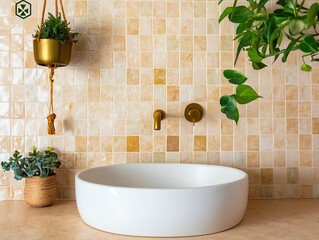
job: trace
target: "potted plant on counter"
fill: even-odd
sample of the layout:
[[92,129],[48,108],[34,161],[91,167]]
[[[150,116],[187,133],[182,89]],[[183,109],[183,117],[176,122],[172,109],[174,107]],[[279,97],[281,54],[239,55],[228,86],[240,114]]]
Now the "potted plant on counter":
[[23,157],[17,149],[10,158],[6,161],[2,161],[1,165],[4,171],[8,171],[11,169],[14,173],[14,178],[17,180],[26,179],[25,183],[24,196],[26,203],[33,207],[43,207],[48,206],[52,204],[56,197],[56,175],[55,171],[60,167],[61,163],[56,152],[54,152],[52,147],[47,147],[44,151],[40,151],[35,147],[33,146],[27,156]]

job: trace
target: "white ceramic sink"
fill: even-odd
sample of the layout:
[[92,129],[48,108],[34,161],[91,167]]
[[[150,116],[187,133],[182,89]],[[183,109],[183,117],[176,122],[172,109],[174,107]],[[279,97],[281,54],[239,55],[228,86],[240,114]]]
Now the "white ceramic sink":
[[83,170],[76,175],[76,198],[78,210],[83,221],[93,227],[105,231],[120,234],[138,236],[169,237],[203,235],[226,230],[240,223],[244,215],[247,203],[248,193],[248,178],[246,173],[237,169],[219,166],[187,164],[124,164],[122,165],[114,165]]

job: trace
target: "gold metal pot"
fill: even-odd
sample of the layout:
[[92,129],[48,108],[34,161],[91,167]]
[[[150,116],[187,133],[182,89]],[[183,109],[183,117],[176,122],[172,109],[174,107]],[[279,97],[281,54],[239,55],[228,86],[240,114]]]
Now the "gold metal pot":
[[67,41],[63,43],[57,40],[51,39],[40,39],[39,42],[36,38],[34,41],[33,39],[33,46],[34,58],[37,64],[43,66],[52,65],[56,65],[56,67],[61,67],[66,66],[69,64],[71,57],[72,43],[71,41]]
[[28,204],[33,207],[44,207],[52,205],[52,204],[56,198],[57,190],[56,174],[55,174],[45,178],[42,178],[38,176],[34,176],[30,178],[26,178],[25,185],[24,194],[24,198],[27,204]]

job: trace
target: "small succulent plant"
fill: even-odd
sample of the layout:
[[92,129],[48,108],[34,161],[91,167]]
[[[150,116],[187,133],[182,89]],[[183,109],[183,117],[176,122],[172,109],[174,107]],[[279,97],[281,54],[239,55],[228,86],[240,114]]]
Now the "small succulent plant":
[[60,160],[59,160],[56,152],[54,152],[52,147],[47,147],[44,151],[40,152],[37,148],[33,146],[27,157],[22,157],[19,151],[15,150],[12,156],[6,161],[1,162],[1,165],[4,171],[13,170],[14,174],[14,178],[17,180],[21,180],[23,178],[37,176],[44,178],[55,174],[55,170],[59,168],[61,164]]
[[[41,26],[38,26],[38,28],[32,36],[35,38],[38,38],[40,32],[41,32],[40,39],[54,39],[63,42],[71,40],[72,42],[77,42],[76,38],[78,37],[79,33],[73,31],[69,26],[70,23],[67,23],[68,27],[68,31],[67,31],[66,24],[62,18],[61,17],[61,13],[60,15],[56,17],[50,13],[48,13],[49,15],[48,17],[43,23],[41,31],[40,30]],[[70,40],[70,38],[68,32],[69,31],[71,38]]]

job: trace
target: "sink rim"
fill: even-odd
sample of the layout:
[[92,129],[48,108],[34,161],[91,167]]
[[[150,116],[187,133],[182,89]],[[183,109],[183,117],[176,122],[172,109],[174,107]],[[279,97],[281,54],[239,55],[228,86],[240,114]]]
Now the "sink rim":
[[[89,185],[106,187],[109,188],[125,189],[148,190],[177,190],[188,189],[211,188],[216,188],[242,181],[243,179],[248,178],[248,174],[243,170],[232,167],[217,165],[196,164],[182,163],[129,163],[129,164],[126,163],[122,164],[118,164],[96,167],[90,168],[82,170],[76,173],[75,177],[76,181],[79,181]],[[135,167],[133,166],[139,167],[143,166],[156,167],[177,167],[202,168],[222,169],[227,171],[231,171],[232,173],[236,172],[240,176],[223,183],[207,184],[208,185],[199,186],[171,187],[167,188],[163,187],[162,188],[156,187],[146,187],[120,186],[111,184],[99,183],[85,179],[81,176],[88,172],[97,171],[107,168],[107,169],[118,168]]]

